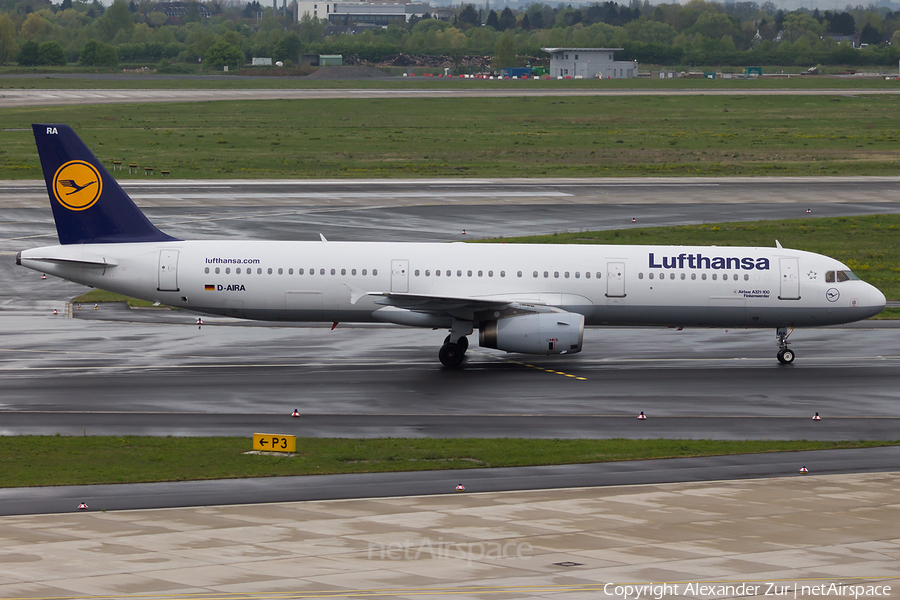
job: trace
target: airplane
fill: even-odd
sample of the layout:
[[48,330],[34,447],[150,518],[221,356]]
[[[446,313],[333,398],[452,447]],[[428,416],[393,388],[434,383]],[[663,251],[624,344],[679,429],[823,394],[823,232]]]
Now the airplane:
[[584,326],[648,326],[776,329],[778,362],[790,365],[796,357],[787,340],[794,328],[841,324],[872,317],[885,307],[885,297],[877,288],[860,280],[845,264],[824,255],[781,247],[757,247],[348,242],[312,241],[186,241],[157,230],[70,127],[59,123],[32,125],[59,238],[59,245],[22,250],[16,256],[16,264],[78,283],[200,313],[268,321],[323,322],[380,322],[449,331],[438,355],[444,367],[459,367],[465,358],[469,336],[478,328],[478,345],[510,352],[540,355],[576,354],[582,350]]

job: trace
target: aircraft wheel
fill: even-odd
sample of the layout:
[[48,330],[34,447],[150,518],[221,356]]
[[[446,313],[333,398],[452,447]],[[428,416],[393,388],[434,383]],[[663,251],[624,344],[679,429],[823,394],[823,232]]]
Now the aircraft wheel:
[[793,351],[789,349],[786,349],[779,353],[781,354],[780,360],[784,364],[791,364],[794,360],[795,356]]
[[458,341],[457,344],[463,353],[465,353],[469,347],[469,343],[468,338],[464,336],[465,337],[461,337]]
[[784,350],[779,350],[776,355],[777,359],[781,364],[785,364],[785,361],[783,355]]
[[439,357],[442,364],[447,367],[457,367],[462,363],[465,354],[458,344],[446,343],[442,345],[439,353]]

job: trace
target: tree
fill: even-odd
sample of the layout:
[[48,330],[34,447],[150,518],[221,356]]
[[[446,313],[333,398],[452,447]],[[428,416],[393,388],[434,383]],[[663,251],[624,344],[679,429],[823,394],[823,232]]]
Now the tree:
[[111,40],[122,30],[130,37],[135,27],[135,23],[127,5],[124,0],[115,0],[99,20],[99,26],[102,33],[106,39]]
[[514,14],[509,7],[505,7],[501,12],[499,16],[499,30],[504,31],[516,28],[516,19]]
[[19,32],[22,38],[27,40],[40,38],[45,35],[50,26],[49,22],[37,13],[33,12],[23,22]]
[[529,18],[527,14],[524,14],[521,23],[521,28],[526,31],[530,31],[531,29],[531,24]]
[[221,69],[224,65],[233,66],[237,66],[239,62],[244,58],[239,49],[224,41],[219,41],[209,48],[205,54],[204,59],[207,66],[214,69]]
[[0,14],[0,65],[12,60],[20,49],[16,43],[16,30],[14,22],[5,14]]
[[870,24],[866,24],[860,32],[860,43],[869,44],[879,44],[884,42],[883,36],[879,33],[877,29]]
[[457,23],[464,28],[467,27],[476,27],[481,25],[478,13],[475,9],[474,5],[470,4],[465,4],[457,17]]
[[200,22],[202,18],[201,17],[198,4],[197,2],[190,2],[183,18],[184,23],[193,22]]
[[95,40],[89,40],[86,44],[79,57],[79,64],[85,66],[118,66],[118,57],[116,48]]
[[485,22],[485,25],[492,28],[498,32],[500,27],[498,15],[495,11],[491,10],[489,13],[487,18]]
[[59,42],[53,41],[40,44],[38,53],[40,65],[64,66],[68,63],[65,52]]
[[284,60],[288,59],[297,62],[302,48],[302,44],[297,34],[291,33],[280,40],[276,43],[273,49],[273,57],[277,60]]
[[845,36],[850,36],[854,35],[856,26],[854,17],[850,14],[846,12],[838,13],[829,12],[824,13],[827,25],[827,33]]
[[23,43],[17,57],[18,64],[22,66],[34,66],[40,64],[39,51],[39,44],[33,40],[30,40]]
[[513,67],[517,66],[515,40],[513,33],[508,31],[501,36],[496,45],[493,60],[493,66],[501,68]]

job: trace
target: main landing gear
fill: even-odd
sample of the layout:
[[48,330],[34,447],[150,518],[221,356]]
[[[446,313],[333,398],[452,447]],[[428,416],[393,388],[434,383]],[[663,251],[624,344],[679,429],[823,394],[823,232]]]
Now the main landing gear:
[[789,349],[787,339],[793,331],[793,329],[789,333],[785,327],[781,327],[777,329],[776,333],[778,340],[779,349],[777,355],[776,354],[778,361],[782,364],[790,364],[794,361],[795,355],[793,351]]
[[468,346],[468,339],[466,336],[472,333],[473,327],[471,322],[454,320],[449,335],[445,338],[444,343],[439,352],[439,359],[444,366],[449,368],[457,367],[463,362]]

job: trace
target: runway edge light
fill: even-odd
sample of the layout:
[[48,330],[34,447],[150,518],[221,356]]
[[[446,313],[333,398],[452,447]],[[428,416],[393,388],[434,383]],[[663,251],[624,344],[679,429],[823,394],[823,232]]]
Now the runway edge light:
[[296,450],[296,436],[291,435],[254,433],[253,436],[253,449],[260,451],[294,453]]

